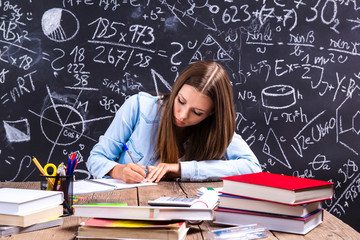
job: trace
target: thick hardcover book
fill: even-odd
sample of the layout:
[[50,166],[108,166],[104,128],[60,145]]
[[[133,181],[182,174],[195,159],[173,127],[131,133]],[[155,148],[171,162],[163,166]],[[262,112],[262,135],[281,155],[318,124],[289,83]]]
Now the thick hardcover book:
[[303,217],[317,210],[322,208],[322,202],[320,201],[308,203],[307,204],[291,205],[273,202],[268,201],[264,201],[236,196],[232,195],[222,194],[219,196],[220,200],[219,207],[226,208],[241,210],[253,211],[270,213],[277,214],[287,215],[299,217]]
[[186,226],[185,222],[151,221],[128,220],[104,219],[92,218],[82,224],[78,229],[77,239],[85,238],[114,239],[121,239],[125,238],[138,239],[184,239],[188,230]]
[[334,191],[334,186],[332,182],[283,175],[263,172],[249,174],[239,175],[221,178],[223,181],[223,188],[222,193],[257,199],[261,200],[270,201],[293,205],[306,203],[330,199],[333,197]]
[[31,225],[27,227],[9,226],[5,225],[1,225],[0,228],[0,237],[10,236],[11,235],[28,232],[44,229],[62,225],[63,221],[63,219],[61,218],[56,218],[50,220],[35,224]]
[[59,217],[63,214],[63,206],[61,205],[57,205],[57,206],[34,211],[32,212],[28,212],[25,214],[20,215],[0,214],[0,225],[9,225],[16,226],[25,227],[45,221]]
[[120,206],[112,204],[84,204],[82,205],[73,205],[74,209],[74,216],[98,218],[121,219],[144,220],[213,220],[213,208],[170,207],[150,206]]
[[54,191],[38,190],[28,189],[6,188],[0,188],[0,214],[20,215],[24,214],[49,207],[53,207],[63,203],[64,197],[63,192],[59,191]]
[[270,214],[230,209],[217,208],[215,211],[216,213],[216,218],[214,222],[217,223],[232,225],[244,225],[254,223],[256,223],[266,227],[270,230],[292,233],[299,234],[306,234],[317,226],[322,223],[323,217],[323,210],[321,209],[314,212],[302,218],[298,217],[285,216],[285,215]]

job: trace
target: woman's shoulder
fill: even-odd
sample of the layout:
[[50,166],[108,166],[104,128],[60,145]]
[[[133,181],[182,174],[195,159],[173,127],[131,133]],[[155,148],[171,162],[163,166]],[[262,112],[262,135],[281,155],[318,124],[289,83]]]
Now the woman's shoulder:
[[132,95],[126,99],[126,102],[136,103],[140,105],[146,105],[146,104],[150,105],[158,102],[158,101],[160,97],[158,96],[151,95],[150,93],[144,92],[139,92],[133,95]]
[[137,102],[139,111],[143,118],[147,119],[150,121],[154,121],[152,120],[156,117],[159,107],[160,97],[158,96],[151,95],[150,93],[144,92],[140,92],[130,97],[132,98],[136,98],[132,100],[138,101]]
[[137,96],[138,94],[139,98],[141,98],[142,100],[146,100],[149,101],[147,100],[157,101],[160,97],[155,95],[149,94],[151,93],[141,91],[142,92],[138,92]]
[[158,96],[151,95],[150,93],[144,92],[140,92],[135,95],[139,104],[140,109],[152,107],[159,104],[159,101],[160,97]]

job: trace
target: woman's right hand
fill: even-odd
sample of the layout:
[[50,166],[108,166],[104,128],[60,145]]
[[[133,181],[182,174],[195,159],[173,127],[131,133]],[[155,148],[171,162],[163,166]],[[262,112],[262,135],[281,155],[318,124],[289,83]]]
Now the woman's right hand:
[[120,179],[127,183],[138,183],[144,181],[145,176],[146,178],[145,166],[136,164],[134,163],[129,163],[125,165],[123,164],[119,164],[114,167],[109,173],[111,177],[116,179]]

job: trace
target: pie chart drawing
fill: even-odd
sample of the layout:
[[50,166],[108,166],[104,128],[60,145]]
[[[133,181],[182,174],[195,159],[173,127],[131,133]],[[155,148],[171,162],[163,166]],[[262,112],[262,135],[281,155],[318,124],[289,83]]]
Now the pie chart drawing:
[[73,144],[81,138],[84,132],[85,127],[84,123],[83,118],[80,113],[73,108],[67,105],[57,105],[51,106],[45,109],[42,114],[40,120],[40,124],[42,132],[46,138],[48,140],[54,144],[60,145],[64,146]]
[[56,42],[64,42],[70,40],[75,37],[79,30],[79,21],[73,13],[66,9],[57,8],[53,8],[48,10],[43,14],[41,22],[43,33],[50,39]]

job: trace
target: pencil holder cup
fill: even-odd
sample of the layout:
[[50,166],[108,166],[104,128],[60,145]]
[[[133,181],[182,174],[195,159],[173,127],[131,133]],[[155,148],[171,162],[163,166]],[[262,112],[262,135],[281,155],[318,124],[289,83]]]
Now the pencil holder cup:
[[73,187],[74,175],[58,176],[47,176],[41,175],[41,190],[60,191],[64,193],[63,209],[64,209],[63,213],[65,213],[61,216],[66,216],[74,214],[73,213],[73,206],[72,208],[74,195],[73,194]]

